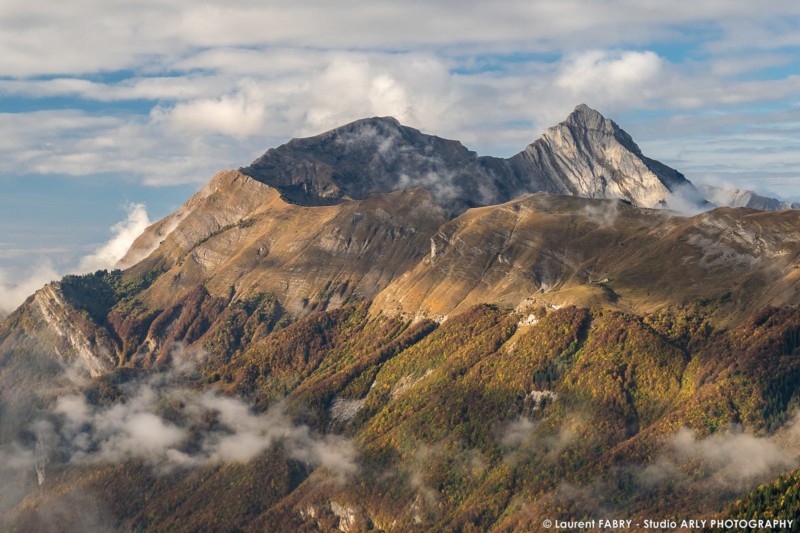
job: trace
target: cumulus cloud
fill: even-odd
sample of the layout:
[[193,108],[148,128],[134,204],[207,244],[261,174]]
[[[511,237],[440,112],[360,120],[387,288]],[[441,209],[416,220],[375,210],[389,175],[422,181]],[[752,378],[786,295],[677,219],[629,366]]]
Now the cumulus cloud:
[[448,114],[457,97],[457,91],[449,74],[447,62],[430,54],[408,53],[391,56],[374,54],[336,54],[324,68],[301,85],[302,89],[296,103],[302,107],[303,132],[307,134],[318,133],[356,119],[371,116],[391,116],[408,125],[425,128],[446,128],[454,123]]
[[267,118],[266,109],[266,103],[262,95],[254,87],[248,90],[240,91],[215,98],[203,98],[181,102],[170,108],[159,107],[154,109],[152,115],[157,122],[164,121],[170,126],[179,130],[220,133],[237,137],[245,137],[261,131],[264,127]]
[[144,204],[138,204],[129,204],[126,208],[128,213],[126,219],[112,226],[111,230],[113,237],[107,242],[101,246],[93,253],[82,258],[78,268],[79,272],[90,272],[102,269],[112,269],[128,250],[136,238],[151,224]]
[[624,102],[628,105],[643,105],[651,91],[651,87],[658,84],[658,79],[663,69],[663,60],[653,51],[629,51],[615,53],[604,50],[594,50],[574,55],[566,60],[555,80],[555,84],[560,88],[569,91],[576,101],[600,101],[606,103],[615,103]]

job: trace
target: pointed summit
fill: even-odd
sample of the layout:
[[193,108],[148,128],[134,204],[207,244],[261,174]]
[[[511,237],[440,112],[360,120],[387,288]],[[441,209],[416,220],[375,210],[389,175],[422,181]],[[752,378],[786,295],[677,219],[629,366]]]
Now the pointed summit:
[[553,128],[565,127],[572,128],[582,131],[590,131],[601,132],[605,134],[613,136],[616,140],[626,148],[637,155],[641,155],[641,150],[629,134],[622,129],[612,120],[605,117],[598,111],[582,103],[575,107],[574,111],[569,115],[565,121]]
[[[592,198],[616,198],[626,200],[635,205],[649,207],[677,204],[701,205],[704,201],[701,196],[684,176],[675,170],[659,162],[646,157],[628,133],[611,120],[584,104],[579,104],[564,122],[548,129],[541,137],[512,159],[518,173],[526,174],[545,191]],[[677,193],[681,199],[673,198]]]
[[375,117],[358,120],[313,137],[293,140],[266,153],[240,172],[278,189],[288,202],[306,205],[331,205],[348,198],[361,199],[371,194],[418,188],[428,189],[436,202],[454,216],[468,208],[501,203],[525,193],[544,192],[594,198],[613,198],[626,200],[637,206],[652,207],[669,204],[671,196],[681,189],[689,189],[693,201],[703,202],[699,194],[682,174],[644,155],[631,137],[614,122],[585,104],[580,104],[563,122],[551,128],[519,154],[509,159],[479,157],[457,141],[425,134],[416,129],[402,125],[394,117]]
[[589,126],[594,125],[601,125],[607,120],[599,112],[583,103],[577,105],[564,122],[574,124],[580,124]]

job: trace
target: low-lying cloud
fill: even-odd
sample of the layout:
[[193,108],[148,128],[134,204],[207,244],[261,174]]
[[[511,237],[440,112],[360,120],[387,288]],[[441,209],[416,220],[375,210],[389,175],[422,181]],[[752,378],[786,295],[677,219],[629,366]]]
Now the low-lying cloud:
[[614,228],[615,223],[619,215],[619,206],[618,201],[613,201],[609,202],[603,201],[588,203],[578,212],[588,218],[602,228]]
[[[81,394],[60,398],[54,412],[64,418],[58,433],[72,448],[70,462],[78,464],[115,463],[131,459],[140,459],[160,467],[196,466],[227,461],[248,462],[278,442],[283,442],[291,457],[303,461],[311,467],[324,467],[342,478],[357,471],[354,449],[349,441],[337,436],[315,436],[307,426],[295,425],[279,406],[264,413],[254,413],[249,406],[240,400],[211,392],[199,393],[186,389],[159,390],[147,384],[139,384],[140,390],[133,398],[106,408],[99,408],[89,405]],[[163,409],[171,404],[177,408],[176,419],[164,414]]]
[[693,185],[684,183],[673,187],[670,195],[666,200],[667,208],[684,216],[692,216],[714,208],[714,204],[704,203],[705,198],[702,195]]
[[507,447],[519,447],[529,440],[537,426],[537,423],[525,417],[520,417],[516,420],[508,423],[500,435],[498,441],[503,445]]
[[[759,437],[743,432],[741,428],[734,427],[706,437],[701,437],[685,426],[666,438],[655,458],[647,464],[621,464],[613,467],[587,484],[561,483],[551,496],[554,503],[575,513],[585,513],[594,517],[614,517],[632,506],[653,505],[654,493],[660,498],[677,498],[684,506],[694,498],[707,507],[715,502],[726,506],[732,496],[743,493],[800,465],[800,419],[796,418],[774,436]],[[616,497],[619,484],[632,487],[629,496],[633,501],[620,500]]]
[[743,432],[737,428],[701,439],[691,430],[682,427],[670,440],[661,455],[639,473],[638,478],[645,486],[653,486],[665,483],[698,483],[728,490],[741,490],[797,466],[799,449],[783,446],[772,438],[760,438]]
[[302,461],[311,468],[324,467],[339,480],[356,472],[355,450],[351,442],[339,436],[314,434],[309,427],[295,424],[279,404],[263,413],[256,413],[242,400],[212,391],[197,392],[188,385],[198,353],[177,351],[172,355],[179,360],[171,369],[122,385],[123,399],[111,405],[92,405],[82,393],[58,398],[50,419],[52,440],[46,448],[64,450],[72,464],[116,463],[131,459],[142,460],[165,471],[178,467],[190,467],[231,461],[248,462],[275,444],[282,442],[290,457]]

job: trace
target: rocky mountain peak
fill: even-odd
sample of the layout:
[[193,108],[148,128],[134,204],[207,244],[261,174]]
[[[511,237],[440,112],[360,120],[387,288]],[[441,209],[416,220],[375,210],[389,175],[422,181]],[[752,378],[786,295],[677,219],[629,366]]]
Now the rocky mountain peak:
[[599,129],[607,124],[607,119],[600,113],[596,110],[583,103],[577,105],[564,122],[573,125],[583,125],[595,129]]
[[481,195],[476,186],[474,176],[483,177],[484,172],[476,166],[478,157],[459,142],[425,134],[416,129],[402,125],[393,117],[373,117],[353,122],[313,137],[293,140],[279,147],[268,151],[249,166],[241,169],[243,173],[278,189],[288,201],[303,205],[332,205],[346,198],[362,199],[371,194],[378,194],[420,187],[429,190],[439,204],[455,213],[473,205],[482,205],[495,199],[492,195]]
[[615,122],[611,119],[604,117],[601,113],[585,104],[579,104],[565,121],[551,129],[567,129],[573,132],[578,132],[585,135],[589,134],[605,136],[612,138],[628,150],[641,157],[642,152],[630,135],[626,132]]
[[764,196],[750,190],[734,188],[727,188],[704,184],[700,184],[698,188],[705,196],[708,200],[717,206],[738,207],[744,207],[761,210],[771,211],[775,211],[791,209],[800,209],[800,203],[780,200],[780,199]]
[[652,207],[677,204],[699,206],[705,201],[684,176],[675,170],[644,155],[629,134],[613,121],[582,103],[561,123],[548,129],[543,135],[511,160],[518,172],[531,177],[530,181],[540,185],[544,191],[590,198],[616,198],[628,201],[637,206]]
[[544,192],[594,198],[618,198],[646,208],[670,203],[668,198],[680,189],[689,189],[692,203],[701,203],[705,200],[679,172],[644,156],[632,138],[614,122],[585,104],[580,104],[563,122],[551,128],[519,154],[509,159],[479,157],[459,142],[426,134],[400,123],[393,117],[374,117],[358,120],[313,137],[292,140],[277,148],[271,149],[240,172],[277,189],[288,202],[304,205],[332,205],[347,198],[362,199],[370,195],[420,187],[429,190],[436,202],[454,217],[468,208],[502,203],[525,193]]

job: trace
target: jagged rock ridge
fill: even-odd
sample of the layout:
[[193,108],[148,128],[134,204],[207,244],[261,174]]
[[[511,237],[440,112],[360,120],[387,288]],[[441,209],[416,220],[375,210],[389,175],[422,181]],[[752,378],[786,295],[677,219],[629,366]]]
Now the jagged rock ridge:
[[730,189],[721,187],[704,184],[700,184],[698,188],[712,203],[718,206],[737,207],[743,207],[762,210],[774,211],[800,208],[800,203],[784,201],[774,198],[761,195],[753,191],[749,190],[734,188]]
[[508,159],[480,157],[458,142],[424,134],[389,117],[363,119],[311,138],[293,140],[266,153],[241,172],[278,189],[288,201],[305,205],[327,205],[348,198],[363,198],[370,194],[419,187],[430,190],[437,202],[455,215],[470,207],[499,204],[525,193],[542,192],[597,198],[622,199],[638,206],[649,207],[668,204],[672,194],[678,193],[700,206],[705,200],[682,174],[644,155],[628,134],[615,123],[584,104],[577,106],[565,121],[554,127],[520,153]]

